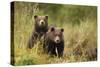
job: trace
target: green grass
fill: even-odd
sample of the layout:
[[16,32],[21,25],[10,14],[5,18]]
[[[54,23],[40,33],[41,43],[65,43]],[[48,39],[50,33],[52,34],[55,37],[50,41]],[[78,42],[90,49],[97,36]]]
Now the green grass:
[[[14,52],[15,56],[14,54],[15,65],[22,65],[39,64],[45,64],[58,63],[62,63],[73,62],[90,61],[95,60],[98,58],[93,56],[96,55],[95,50],[96,47],[97,49],[97,30],[96,19],[92,19],[92,20],[88,17],[87,19],[80,21],[80,22],[79,26],[77,23],[74,27],[71,21],[70,20],[68,24],[66,20],[65,19],[64,24],[63,24],[59,22],[58,24],[57,21],[63,21],[60,19],[56,21],[55,19],[51,19],[53,18],[48,14],[49,18],[49,25],[51,24],[55,24],[60,27],[63,27],[64,29],[64,39],[65,43],[64,52],[64,56],[62,58],[52,57],[47,54],[43,53],[43,47],[42,49],[43,44],[42,44],[38,41],[35,45],[31,50],[26,48],[27,46],[28,41],[30,36],[31,36],[33,28],[34,28],[34,15],[47,15],[43,13],[43,9],[42,11],[40,11],[37,9],[38,11],[31,14],[30,13],[32,9],[30,8],[32,8],[30,4],[24,3],[26,4],[22,3],[16,3],[15,8],[16,12],[15,10],[14,17],[14,44],[15,50],[14,48],[15,54]],[[35,4],[31,5],[36,7],[36,5]],[[57,17],[58,18],[60,18],[61,15]],[[67,18],[66,16],[63,18]],[[17,8],[21,7],[20,8],[20,9]],[[65,13],[63,9],[64,14]],[[78,19],[82,20],[79,18],[78,18]],[[27,4],[26,6],[24,5]],[[23,8],[22,6],[23,4]],[[73,7],[72,5],[71,7]],[[52,22],[53,20],[54,22]],[[54,23],[55,21],[56,23]]]

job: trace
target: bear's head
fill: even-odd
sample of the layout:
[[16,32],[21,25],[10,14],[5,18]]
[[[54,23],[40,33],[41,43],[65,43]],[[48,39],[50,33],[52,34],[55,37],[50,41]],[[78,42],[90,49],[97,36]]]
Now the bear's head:
[[42,27],[47,27],[48,25],[48,16],[39,16],[35,15],[34,18],[35,22],[35,26],[37,27],[44,28]]
[[53,42],[57,44],[61,43],[64,39],[63,40],[63,35],[64,29],[62,28],[53,27],[51,28],[50,29],[50,38]]

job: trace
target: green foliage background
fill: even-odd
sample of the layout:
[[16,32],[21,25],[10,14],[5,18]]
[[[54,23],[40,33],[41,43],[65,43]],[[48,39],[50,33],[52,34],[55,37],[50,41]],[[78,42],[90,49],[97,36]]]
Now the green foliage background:
[[[75,62],[84,61],[96,60],[97,59],[95,49],[97,49],[97,7],[95,6],[89,6],[73,5],[59,4],[41,3],[23,2],[14,2],[14,37],[14,55],[15,65],[23,65],[36,64],[40,64],[57,63]],[[34,47],[33,49],[29,50],[26,48],[28,40],[32,33],[32,31],[34,27],[34,15],[44,15],[42,16],[48,15],[49,19],[48,20],[49,25],[51,24],[55,24],[59,27],[63,27],[64,29],[64,35],[65,45],[64,52],[64,56],[63,58],[51,57],[48,55],[43,53],[43,49],[42,47],[43,45],[38,42],[37,43]]]

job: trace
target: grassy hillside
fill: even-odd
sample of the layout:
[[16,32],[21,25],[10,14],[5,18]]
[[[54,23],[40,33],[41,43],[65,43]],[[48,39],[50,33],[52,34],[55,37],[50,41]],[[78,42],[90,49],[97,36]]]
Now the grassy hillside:
[[[15,53],[14,54],[15,65],[22,65],[37,64],[41,64],[58,63],[74,62],[87,61],[95,60],[97,59],[96,54],[97,56],[96,50],[97,52],[97,8],[94,6],[82,6],[66,5],[56,4],[58,5],[52,4],[45,4],[33,3],[19,2],[15,2],[14,9],[15,7],[14,18],[14,44],[13,44],[15,49],[14,50]],[[39,42],[35,45],[33,49],[30,50],[26,48],[27,46],[28,40],[32,33],[32,31],[34,27],[34,15],[48,15],[49,17],[49,22],[48,20],[49,25],[51,24],[55,24],[60,27],[63,27],[64,29],[64,39],[65,43],[64,52],[64,57],[60,58],[55,57],[51,57],[48,55],[43,53],[43,49],[42,47],[43,45]]]

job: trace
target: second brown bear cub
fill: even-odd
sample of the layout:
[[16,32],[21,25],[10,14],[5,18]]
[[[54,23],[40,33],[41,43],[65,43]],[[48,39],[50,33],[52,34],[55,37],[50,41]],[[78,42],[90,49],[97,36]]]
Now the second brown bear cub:
[[53,55],[60,57],[64,56],[63,55],[64,47],[64,40],[63,33],[64,29],[62,28],[58,28],[54,26],[51,26],[46,34],[45,39],[44,48],[44,52],[45,50],[48,54]]
[[44,35],[45,35],[45,34],[48,30],[48,16],[39,16],[35,15],[34,18],[35,22],[33,31],[31,36],[28,42],[28,48],[32,49],[31,48],[35,45],[33,44]]

